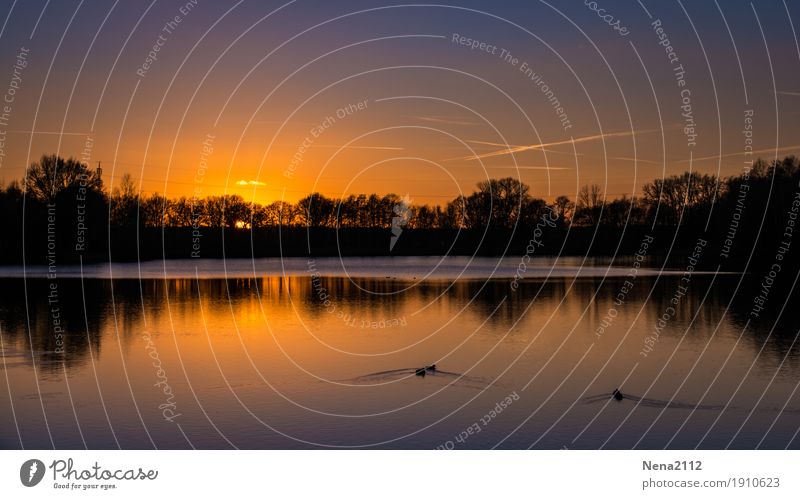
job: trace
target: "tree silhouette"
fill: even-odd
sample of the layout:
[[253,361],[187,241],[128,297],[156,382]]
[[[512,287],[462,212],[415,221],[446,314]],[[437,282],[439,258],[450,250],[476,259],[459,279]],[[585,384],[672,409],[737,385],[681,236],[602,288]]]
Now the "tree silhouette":
[[103,184],[99,173],[90,169],[84,164],[72,158],[65,159],[55,155],[43,155],[38,163],[32,163],[28,169],[24,182],[25,190],[28,196],[45,203],[53,203],[61,193],[69,189],[85,188],[99,193],[102,192]]
[[713,175],[701,174],[697,172],[686,172],[680,175],[675,175],[655,180],[643,186],[644,201],[651,210],[657,210],[659,218],[658,222],[664,225],[676,225],[682,212],[696,213],[703,208],[709,208],[713,200],[717,197],[720,187],[720,183],[717,177]]
[[[48,245],[54,227],[59,258],[70,259],[82,255],[108,253],[109,245],[119,244],[135,256],[139,238],[158,233],[159,237],[188,232],[150,229],[192,228],[206,230],[206,235],[222,228],[229,232],[258,231],[260,244],[270,244],[275,235],[266,229],[284,227],[295,233],[306,227],[321,232],[345,228],[354,235],[348,244],[359,248],[363,238],[391,230],[393,218],[402,213],[404,231],[442,231],[441,241],[450,240],[454,229],[477,231],[463,240],[474,240],[489,228],[488,252],[504,246],[491,243],[525,234],[551,211],[557,215],[556,224],[565,239],[589,233],[581,228],[601,227],[607,235],[623,237],[631,226],[644,230],[673,231],[689,239],[698,237],[737,240],[735,247],[724,252],[729,261],[748,261],[753,250],[769,263],[797,211],[800,162],[792,156],[770,162],[758,160],[739,174],[722,179],[692,171],[653,180],[642,187],[642,195],[608,200],[599,185],[584,185],[579,191],[575,202],[563,195],[550,202],[531,196],[529,186],[512,177],[485,180],[477,183],[475,189],[440,205],[410,204],[397,194],[357,193],[337,198],[314,192],[293,204],[282,200],[263,205],[235,195],[169,198],[159,193],[141,194],[132,176],[125,174],[107,196],[99,173],[78,161],[47,154],[29,168],[23,181],[0,187],[0,208],[8,237],[0,239],[0,261],[18,260],[23,250],[41,254],[41,247]],[[583,242],[565,246],[571,251],[594,250]],[[436,234],[418,232],[421,241],[438,239]],[[431,251],[443,251],[447,247],[437,243]],[[577,235],[562,229],[575,226]],[[614,250],[615,243],[598,251]],[[597,239],[600,245],[614,238]],[[167,245],[149,243],[161,250]]]
[[126,173],[121,178],[119,186],[113,190],[109,200],[109,204],[110,220],[113,225],[121,227],[131,227],[136,225],[138,217],[139,199],[136,187],[130,175]]
[[573,223],[580,225],[595,225],[599,223],[603,209],[604,199],[601,187],[595,183],[590,186],[585,185],[579,190],[573,218]]

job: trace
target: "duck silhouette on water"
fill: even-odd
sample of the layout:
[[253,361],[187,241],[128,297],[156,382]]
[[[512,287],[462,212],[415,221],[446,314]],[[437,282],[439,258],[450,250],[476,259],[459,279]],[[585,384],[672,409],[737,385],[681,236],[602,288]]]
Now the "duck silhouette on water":
[[457,383],[461,386],[471,388],[481,389],[494,384],[494,381],[485,378],[472,376],[457,372],[446,371],[435,364],[418,367],[410,367],[377,372],[367,374],[353,378],[342,380],[342,382],[363,383],[374,383],[385,382],[393,380],[400,380],[410,376],[423,378],[427,375],[433,376],[443,381],[447,381],[451,384]]
[[677,401],[672,399],[664,400],[642,397],[628,393],[624,393],[618,388],[612,391],[609,396],[608,392],[584,398],[584,401],[588,403],[596,403],[606,401],[610,398],[618,402],[622,402],[623,400],[635,402],[638,406],[654,408],[663,408],[689,410],[722,410],[726,407],[722,405],[714,405],[700,404]]

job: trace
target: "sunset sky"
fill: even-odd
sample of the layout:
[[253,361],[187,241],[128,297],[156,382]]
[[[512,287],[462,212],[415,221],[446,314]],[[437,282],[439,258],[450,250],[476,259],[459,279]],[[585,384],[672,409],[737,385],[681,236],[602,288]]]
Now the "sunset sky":
[[[0,7],[0,35],[0,91],[5,99],[0,117],[0,181],[23,178],[26,166],[45,152],[77,157],[95,166],[101,162],[107,184],[117,185],[122,174],[130,173],[145,193],[160,192],[170,196],[233,193],[263,203],[283,198],[292,202],[314,190],[333,197],[365,192],[408,194],[414,203],[443,203],[488,177],[515,176],[531,186],[532,195],[551,199],[563,193],[573,198],[580,185],[597,182],[612,197],[639,195],[643,181],[692,169],[724,176],[740,173],[745,161],[800,153],[800,51],[793,35],[800,20],[800,6],[785,1],[699,1],[499,2],[405,3],[392,1],[127,1],[5,0]],[[746,142],[745,128],[752,129],[752,146]],[[693,121],[695,137],[684,130]]]

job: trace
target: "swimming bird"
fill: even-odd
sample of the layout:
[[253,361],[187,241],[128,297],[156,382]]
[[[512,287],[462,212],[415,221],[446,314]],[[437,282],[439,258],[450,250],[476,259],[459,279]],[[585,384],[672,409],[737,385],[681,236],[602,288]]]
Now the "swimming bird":
[[619,390],[620,389],[615,389],[612,393],[612,395],[614,399],[619,401],[623,400],[624,396],[623,395]]

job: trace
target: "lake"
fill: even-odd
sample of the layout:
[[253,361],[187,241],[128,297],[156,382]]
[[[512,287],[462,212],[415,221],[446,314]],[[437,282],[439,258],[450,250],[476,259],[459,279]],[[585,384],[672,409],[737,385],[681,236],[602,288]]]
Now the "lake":
[[[368,448],[526,449],[799,448],[800,404],[800,349],[795,341],[800,319],[750,315],[756,286],[741,274],[718,274],[640,266],[632,259],[539,258],[520,268],[520,258],[423,258],[195,260],[41,268],[0,267],[0,348],[4,378],[0,383],[0,447],[73,449]],[[611,395],[619,387],[622,400]],[[434,363],[435,370],[417,371]]]

